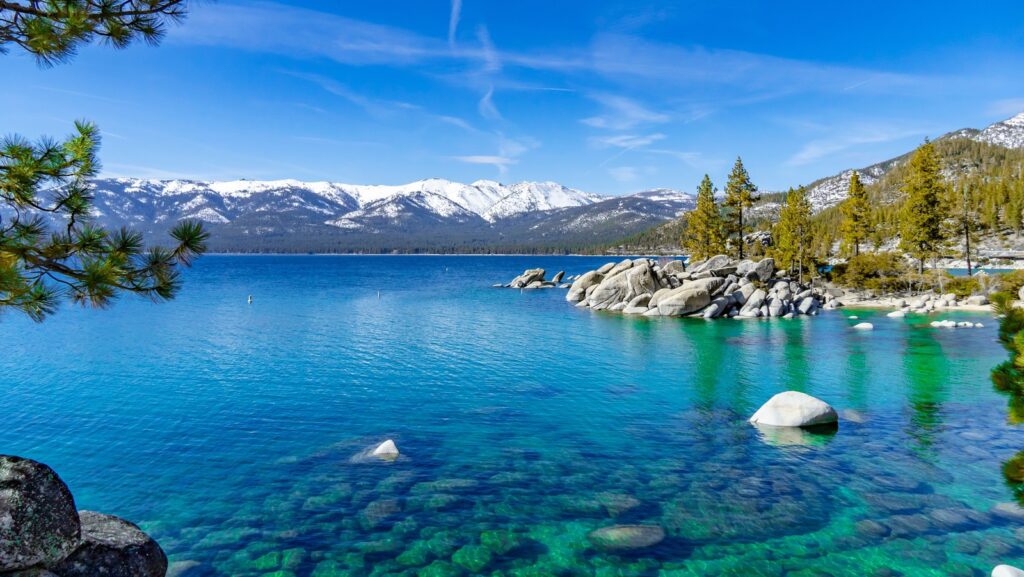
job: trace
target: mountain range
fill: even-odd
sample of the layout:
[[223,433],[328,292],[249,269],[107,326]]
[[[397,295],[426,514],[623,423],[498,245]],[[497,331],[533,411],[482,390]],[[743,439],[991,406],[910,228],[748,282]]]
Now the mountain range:
[[583,192],[551,182],[522,182],[508,185],[484,179],[468,184],[432,178],[398,186],[364,185],[290,180],[268,181],[206,181],[119,178],[94,180],[94,220],[109,226],[129,225],[149,235],[162,235],[180,219],[198,219],[211,230],[211,250],[239,252],[475,252],[553,250],[568,250],[604,243],[673,219],[694,206],[693,196],[678,191],[662,189],[612,197]]
[[[210,248],[216,252],[541,252],[581,250],[607,244],[675,220],[695,205],[693,195],[672,189],[649,190],[623,196],[606,196],[573,189],[554,182],[524,182],[506,184],[484,179],[467,184],[434,178],[401,185],[359,185],[330,182],[304,182],[296,180],[248,181],[151,180],[130,178],[95,179],[94,186],[95,220],[106,226],[128,225],[158,240],[180,219],[202,220],[212,233]],[[1008,148],[1024,148],[1024,113],[981,129],[962,129],[943,135],[940,139],[964,138]],[[808,187],[808,197],[816,213],[839,203],[846,197],[851,169],[814,182]],[[910,153],[859,169],[864,184],[873,183],[907,159]],[[778,195],[768,195],[753,214],[767,217],[778,210]]]

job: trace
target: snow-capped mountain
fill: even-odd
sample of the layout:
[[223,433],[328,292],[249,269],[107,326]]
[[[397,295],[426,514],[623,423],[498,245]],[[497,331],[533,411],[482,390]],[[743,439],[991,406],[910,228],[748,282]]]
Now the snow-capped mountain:
[[[1024,111],[1011,118],[993,124],[982,130],[967,128],[954,131],[941,136],[938,140],[962,138],[1008,148],[1024,148]],[[808,197],[814,210],[819,211],[840,203],[847,197],[850,177],[854,170],[848,169],[838,174],[815,181],[808,188]],[[857,170],[864,184],[872,184],[888,172],[909,158],[910,153]]]
[[467,184],[441,179],[428,179],[401,185],[362,185],[291,180],[261,181],[207,181],[116,178],[94,180],[95,219],[108,226],[128,225],[152,235],[160,236],[181,219],[196,219],[205,222],[214,234],[211,243],[215,250],[289,250],[336,251],[422,250],[494,247],[554,246],[570,238],[584,238],[592,242],[603,242],[663,222],[692,207],[693,197],[672,190],[650,191],[623,197],[611,197],[579,191],[553,182],[522,182],[508,185],[486,179]]
[[1011,118],[991,125],[989,126],[973,137],[973,139],[991,144],[1002,146],[1009,148],[1024,148],[1024,111]]

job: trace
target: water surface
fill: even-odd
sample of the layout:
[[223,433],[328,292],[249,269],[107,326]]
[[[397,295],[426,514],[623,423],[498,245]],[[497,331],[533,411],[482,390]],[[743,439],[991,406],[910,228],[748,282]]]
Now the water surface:
[[[607,260],[576,257],[262,257],[204,257],[186,276],[186,287],[175,302],[158,306],[128,298],[106,311],[68,309],[40,326],[11,314],[0,319],[5,354],[0,355],[0,452],[36,458],[53,466],[70,485],[80,506],[130,518],[157,537],[173,561],[198,562],[194,575],[305,577],[389,575],[570,575],[749,576],[982,575],[998,563],[1024,564],[1024,542],[1017,526],[988,513],[993,505],[1013,499],[999,469],[1024,444],[1024,432],[1006,423],[1006,399],[992,390],[988,370],[1004,358],[992,318],[955,314],[889,320],[880,312],[848,310],[788,321],[628,318],[569,307],[562,290],[522,291],[489,288],[535,266],[581,274]],[[844,420],[834,436],[760,431],[745,421],[774,392],[798,389],[827,400],[843,412]],[[617,524],[662,526],[668,537],[655,548],[621,552],[599,551],[586,538],[591,530]],[[353,455],[386,438],[394,438],[404,455],[393,463],[352,462]],[[929,320],[967,317],[987,323],[984,329],[936,330]],[[872,332],[852,331],[852,313],[876,324]]]

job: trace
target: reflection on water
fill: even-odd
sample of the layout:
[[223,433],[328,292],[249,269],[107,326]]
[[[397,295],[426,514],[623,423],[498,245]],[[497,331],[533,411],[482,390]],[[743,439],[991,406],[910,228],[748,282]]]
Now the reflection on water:
[[[987,376],[1004,356],[994,324],[971,331],[935,331],[922,316],[891,320],[874,311],[836,312],[788,321],[631,318],[571,308],[560,291],[504,291],[488,287],[534,265],[574,274],[595,268],[604,259],[411,257],[215,257],[199,261],[179,301],[158,307],[128,300],[107,312],[68,311],[42,327],[5,317],[0,334],[9,345],[0,359],[0,450],[47,461],[68,481],[82,508],[105,510],[138,521],[193,575],[253,577],[490,576],[904,576],[985,575],[996,563],[1024,563],[1024,536],[1012,510],[993,508],[1013,497],[1004,480],[1019,474],[1024,431],[1002,419],[1006,402]],[[746,421],[762,402],[788,388],[828,400],[843,416],[838,431],[765,430]],[[393,462],[352,458],[389,437],[403,453]],[[852,331],[850,313],[875,324],[872,332]]]

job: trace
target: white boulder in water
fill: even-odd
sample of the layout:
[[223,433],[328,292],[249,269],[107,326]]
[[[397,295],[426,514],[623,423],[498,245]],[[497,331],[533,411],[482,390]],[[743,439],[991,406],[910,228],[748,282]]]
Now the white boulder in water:
[[905,312],[901,310],[896,310],[898,311],[893,311],[887,314],[886,316],[892,318],[901,318],[906,316]]
[[861,330],[871,330],[874,328],[872,323],[867,322],[863,322],[857,324],[853,326],[854,329]]
[[380,444],[371,451],[370,455],[384,459],[393,459],[398,457],[400,453],[396,445],[393,440],[389,439]]
[[750,419],[752,424],[788,427],[804,427],[837,423],[838,415],[832,407],[823,401],[814,397],[798,391],[788,391],[775,395],[758,410]]
[[991,577],[1024,577],[1024,570],[1008,565],[999,565],[994,568],[991,573]]

